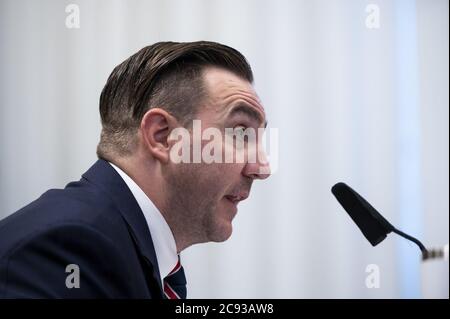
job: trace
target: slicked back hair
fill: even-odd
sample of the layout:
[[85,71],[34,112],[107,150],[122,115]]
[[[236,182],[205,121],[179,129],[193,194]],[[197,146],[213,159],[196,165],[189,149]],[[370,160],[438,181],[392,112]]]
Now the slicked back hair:
[[102,127],[101,137],[97,149],[97,156],[106,160],[111,160],[117,156],[126,156],[132,154],[137,145],[137,134],[143,115],[150,109],[154,107],[162,108],[176,118],[184,126],[191,122],[197,113],[199,105],[207,95],[202,76],[202,71],[209,66],[221,67],[252,83],[253,75],[251,68],[244,56],[235,49],[219,43],[204,41],[179,43],[175,42],[159,42],[143,48],[114,68],[103,89],[100,98],[100,112]]

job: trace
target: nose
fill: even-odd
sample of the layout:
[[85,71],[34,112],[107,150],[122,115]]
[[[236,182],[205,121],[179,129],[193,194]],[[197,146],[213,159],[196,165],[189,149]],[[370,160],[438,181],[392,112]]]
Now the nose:
[[262,150],[258,150],[258,155],[255,162],[253,162],[255,163],[247,162],[243,170],[243,175],[244,175],[252,179],[258,179],[262,180],[266,179],[271,175],[270,166],[265,151],[261,149]]

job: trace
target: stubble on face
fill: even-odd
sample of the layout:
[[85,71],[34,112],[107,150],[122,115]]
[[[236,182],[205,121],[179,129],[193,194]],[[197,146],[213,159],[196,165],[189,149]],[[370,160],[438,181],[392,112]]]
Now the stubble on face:
[[[179,242],[183,242],[184,246],[208,241],[221,242],[231,237],[232,227],[231,223],[236,213],[236,207],[231,205],[225,198],[226,195],[250,191],[252,180],[242,175],[243,163],[216,163],[210,164],[209,163],[170,163],[165,171],[166,187],[165,191],[166,197],[166,218]],[[246,102],[260,112],[263,112],[258,99],[250,84],[230,73],[219,69],[211,69],[204,72],[206,86],[208,87],[208,95],[203,105],[199,107],[200,113],[197,118],[202,120],[202,129],[209,127],[224,128],[226,117],[232,104],[238,101]]]
[[212,164],[180,163],[175,165],[167,179],[168,186],[166,191],[167,197],[166,205],[169,216],[172,231],[182,237],[180,240],[186,242],[198,243],[211,241],[218,242],[224,241],[230,237],[231,233],[231,220],[220,220],[224,217],[217,215],[218,207],[224,195],[224,186],[221,182],[222,171],[219,165]]

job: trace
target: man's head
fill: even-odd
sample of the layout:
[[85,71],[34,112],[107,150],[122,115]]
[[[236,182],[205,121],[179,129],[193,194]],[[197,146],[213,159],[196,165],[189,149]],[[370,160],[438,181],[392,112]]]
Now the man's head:
[[[231,234],[231,222],[236,212],[237,203],[248,196],[253,180],[268,177],[268,172],[264,154],[257,147],[257,161],[248,161],[249,144],[260,144],[259,128],[265,128],[265,112],[252,86],[253,75],[249,64],[239,52],[231,48],[217,43],[201,41],[190,43],[164,42],[145,47],[116,67],[107,81],[100,98],[100,111],[103,129],[97,151],[99,157],[117,164],[131,176],[151,199],[165,217],[175,237],[179,251],[198,242],[226,240]],[[179,141],[170,134],[182,126],[191,133],[187,142],[190,148],[189,161],[180,163],[173,161],[172,152]],[[245,161],[219,162],[204,162],[202,156],[206,150],[220,153],[222,160],[228,153],[244,155]],[[256,132],[256,141],[243,137],[243,145],[237,146],[235,139],[251,128]],[[227,128],[238,134],[229,139],[226,132]],[[211,129],[221,132],[221,136],[214,136],[202,133],[211,133]],[[192,121],[198,120],[201,126],[198,131]],[[200,162],[194,159],[200,155]]]

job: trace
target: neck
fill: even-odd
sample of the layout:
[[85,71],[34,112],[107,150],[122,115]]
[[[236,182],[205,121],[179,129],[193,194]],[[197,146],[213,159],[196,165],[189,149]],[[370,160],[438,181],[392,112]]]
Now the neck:
[[178,213],[183,207],[173,207],[177,204],[169,200],[168,195],[167,186],[164,179],[160,173],[159,162],[150,163],[146,160],[140,160],[136,155],[124,158],[116,158],[110,161],[125,172],[142,190],[153,203],[165,219],[171,230],[175,240],[177,248],[177,252],[179,253],[186,248],[198,242],[192,240],[193,236],[187,233],[186,221],[182,221]]

